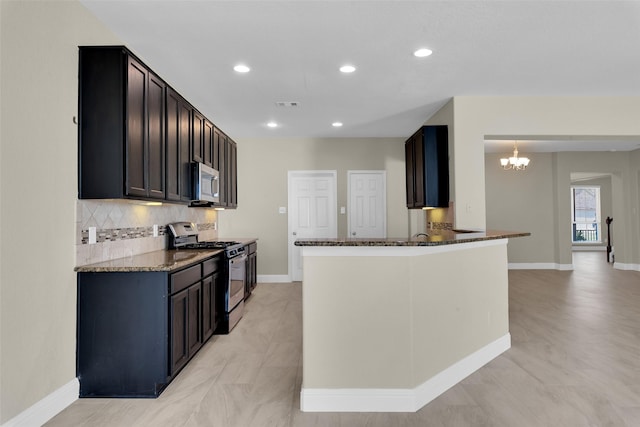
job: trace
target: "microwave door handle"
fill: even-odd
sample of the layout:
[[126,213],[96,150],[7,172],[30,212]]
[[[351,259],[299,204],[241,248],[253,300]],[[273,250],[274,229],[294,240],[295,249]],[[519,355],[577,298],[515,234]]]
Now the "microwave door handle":
[[213,176],[211,179],[212,196],[213,195],[218,195],[219,191],[219,180],[217,176]]

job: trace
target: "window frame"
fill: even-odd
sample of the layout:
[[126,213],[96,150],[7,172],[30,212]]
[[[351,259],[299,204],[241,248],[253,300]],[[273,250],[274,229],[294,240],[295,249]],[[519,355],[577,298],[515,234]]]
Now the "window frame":
[[[571,185],[570,189],[571,211],[571,240],[572,244],[576,245],[603,244],[602,231],[601,200],[601,185]],[[596,204],[595,212],[596,218],[594,222],[576,221],[575,196],[575,189],[591,189],[595,190],[595,206]],[[578,231],[586,231],[589,229],[577,229],[577,224],[585,225],[594,224],[597,238],[596,240],[575,240],[577,230]]]

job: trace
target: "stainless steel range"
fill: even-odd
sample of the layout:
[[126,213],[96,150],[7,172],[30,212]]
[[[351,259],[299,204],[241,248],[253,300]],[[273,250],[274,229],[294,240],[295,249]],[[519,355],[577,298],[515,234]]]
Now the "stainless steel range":
[[229,333],[242,317],[244,309],[244,300],[247,256],[245,252],[245,246],[241,243],[233,241],[199,241],[197,227],[191,222],[177,222],[168,225],[170,232],[168,245],[170,249],[223,249],[227,263],[225,286],[223,290],[218,291],[220,296],[219,300],[224,301],[224,305],[217,308],[225,312],[221,318],[216,333],[223,334]]

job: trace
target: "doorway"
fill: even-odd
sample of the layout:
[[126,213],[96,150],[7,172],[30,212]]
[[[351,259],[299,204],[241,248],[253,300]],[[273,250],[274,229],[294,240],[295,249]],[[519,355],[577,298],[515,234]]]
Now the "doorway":
[[289,275],[293,281],[301,281],[303,268],[302,263],[301,248],[293,244],[297,238],[337,238],[337,175],[336,171],[288,171],[288,263]]
[[348,171],[348,199],[349,203],[348,228],[348,235],[351,237],[364,238],[386,238],[386,171]]

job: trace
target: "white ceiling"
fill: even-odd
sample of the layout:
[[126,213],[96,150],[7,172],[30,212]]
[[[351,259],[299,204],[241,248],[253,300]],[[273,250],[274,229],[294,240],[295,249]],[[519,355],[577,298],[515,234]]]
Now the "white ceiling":
[[[407,137],[453,96],[471,95],[524,96],[528,95],[607,96],[640,96],[640,1],[363,1],[226,1],[80,0],[154,70],[232,137]],[[431,57],[418,59],[411,54],[418,47],[429,47],[434,53]],[[252,67],[249,74],[236,74],[231,67],[240,62]],[[358,68],[352,75],[341,74],[337,67],[349,62]],[[277,101],[298,101],[301,106],[294,108],[275,107]],[[588,146],[608,150],[615,141],[598,141]],[[561,141],[567,147],[578,147],[577,139]],[[626,141],[625,149],[637,149],[637,141]],[[273,130],[265,125],[273,119],[281,125]],[[342,129],[330,126],[334,120],[344,122]]]

